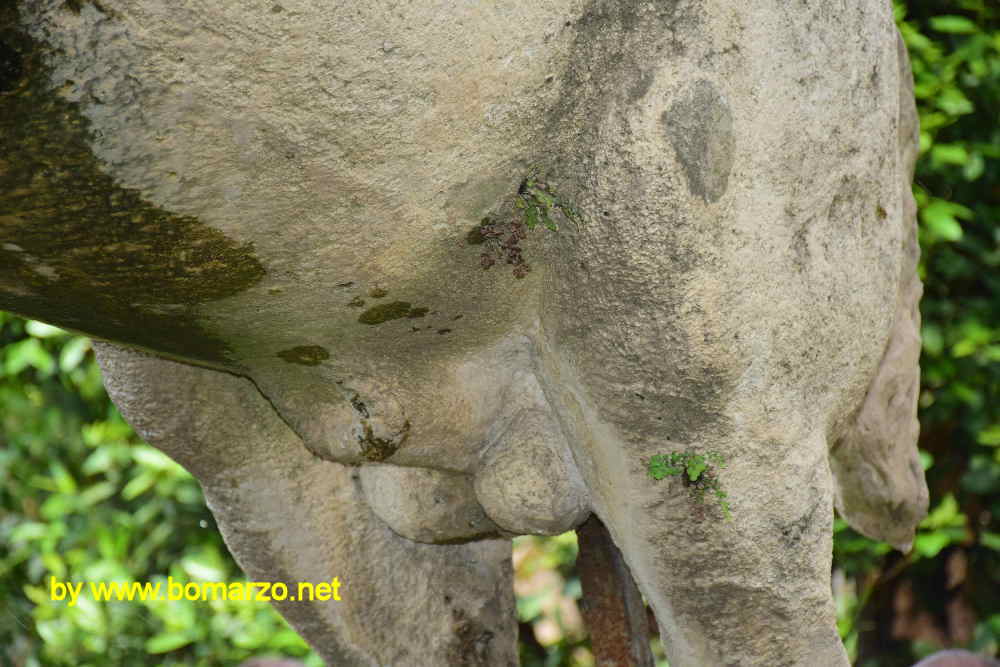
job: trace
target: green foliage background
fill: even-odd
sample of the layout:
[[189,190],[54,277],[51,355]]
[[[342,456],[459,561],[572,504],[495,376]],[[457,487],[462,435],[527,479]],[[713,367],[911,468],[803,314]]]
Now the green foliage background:
[[[838,519],[835,526],[834,581],[841,633],[856,663],[865,667],[901,667],[948,643],[996,655],[1000,646],[1000,422],[1000,225],[1000,7],[988,0],[915,0],[896,4],[897,19],[912,59],[921,124],[921,153],[914,190],[920,207],[921,276],[924,280],[921,412],[921,449],[931,493],[932,513],[921,525],[912,553],[903,556],[854,532]],[[55,665],[233,665],[253,655],[300,656],[313,666],[321,663],[268,605],[248,602],[94,603],[82,598],[75,608],[48,600],[48,579],[151,581],[170,575],[176,580],[240,580],[242,576],[226,550],[194,480],[165,456],[138,441],[107,399],[87,340],[44,325],[0,314],[0,667]],[[524,665],[591,665],[585,636],[570,612],[581,591],[573,569],[576,539],[569,535],[549,540],[522,538],[515,543]],[[925,620],[897,633],[899,596],[904,596]],[[956,627],[955,604],[966,611]]]

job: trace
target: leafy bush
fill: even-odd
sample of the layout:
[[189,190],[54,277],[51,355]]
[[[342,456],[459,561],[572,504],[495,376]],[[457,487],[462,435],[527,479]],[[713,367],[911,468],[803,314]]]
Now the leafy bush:
[[[310,649],[267,603],[231,601],[97,602],[83,593],[75,605],[49,599],[50,576],[62,581],[156,581],[170,575],[175,580],[243,581],[240,573],[226,550],[195,480],[167,456],[140,442],[106,397],[88,340],[38,322],[26,321],[0,313],[0,525],[0,598],[5,608],[0,616],[0,665],[42,665],[93,666],[146,664],[152,654],[159,665],[230,666],[252,656],[271,654],[306,657]],[[313,655],[312,665],[323,664]]]

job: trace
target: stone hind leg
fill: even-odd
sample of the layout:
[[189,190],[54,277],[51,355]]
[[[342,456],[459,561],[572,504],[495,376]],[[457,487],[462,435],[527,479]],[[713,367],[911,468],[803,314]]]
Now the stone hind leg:
[[198,478],[230,550],[252,581],[283,581],[294,593],[298,582],[327,582],[338,576],[341,601],[313,602],[279,602],[275,605],[331,665],[514,665],[517,661],[509,540],[493,539],[454,545],[419,544],[398,535],[376,517],[366,502],[356,468],[316,458],[302,444],[248,379],[172,362],[100,343],[98,355],[110,395],[142,436],[186,467]]

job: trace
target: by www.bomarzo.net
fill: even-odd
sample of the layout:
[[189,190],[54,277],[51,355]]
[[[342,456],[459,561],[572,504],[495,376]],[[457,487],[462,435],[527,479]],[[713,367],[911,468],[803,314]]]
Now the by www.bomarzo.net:
[[337,577],[321,582],[298,582],[291,587],[283,582],[212,582],[208,581],[192,582],[179,582],[168,576],[165,581],[148,582],[82,581],[60,581],[51,575],[49,589],[50,599],[54,601],[66,601],[69,607],[75,606],[81,594],[89,594],[94,601],[141,601],[174,600],[207,601],[214,600],[269,601],[340,601],[340,581]]

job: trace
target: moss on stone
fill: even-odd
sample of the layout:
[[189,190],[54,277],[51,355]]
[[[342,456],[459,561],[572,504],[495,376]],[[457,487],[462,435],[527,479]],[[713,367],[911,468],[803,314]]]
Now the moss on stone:
[[174,214],[144,201],[137,190],[120,187],[105,173],[91,149],[91,129],[76,103],[68,102],[51,90],[45,45],[34,41],[20,29],[15,5],[6,3],[0,6],[0,43],[6,59],[4,88],[9,91],[0,95],[0,236],[9,242],[0,248],[0,307],[102,338],[135,345],[180,358],[219,363],[228,361],[228,346],[203,329],[196,319],[196,306],[238,294],[259,282],[266,273],[249,244],[241,244],[193,217]]
[[364,324],[375,325],[391,320],[405,317],[412,318],[417,318],[425,316],[429,309],[425,307],[411,307],[410,302],[398,301],[377,305],[370,308],[363,312],[359,317],[358,321]]
[[310,345],[306,346],[298,346],[278,352],[277,356],[290,363],[293,363],[310,366],[315,366],[330,358],[329,352],[321,346],[315,345]]

